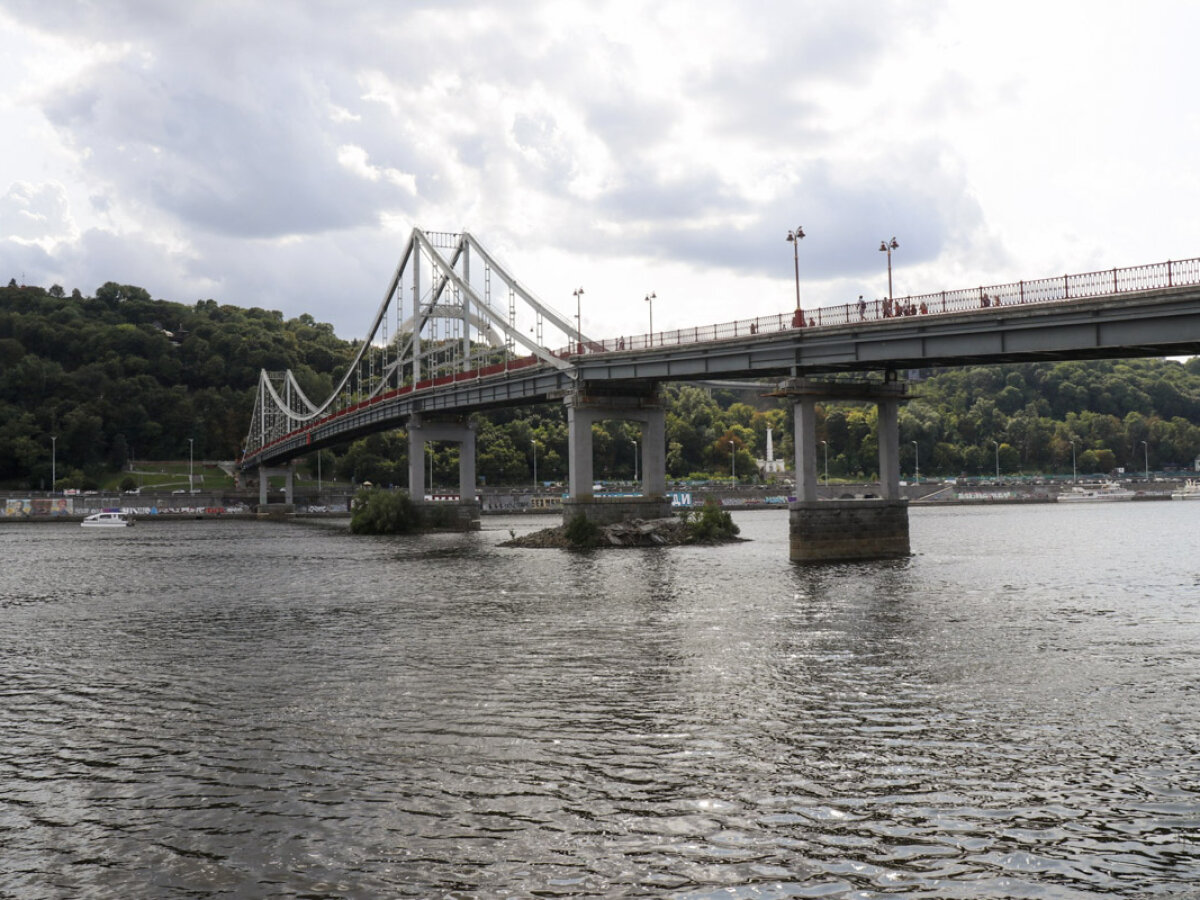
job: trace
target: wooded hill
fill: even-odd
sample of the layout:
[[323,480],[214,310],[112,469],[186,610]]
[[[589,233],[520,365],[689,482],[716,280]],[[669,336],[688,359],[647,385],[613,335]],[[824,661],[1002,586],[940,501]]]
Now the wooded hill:
[[[236,459],[248,426],[259,370],[293,369],[309,397],[325,397],[352,357],[356,344],[339,339],[330,326],[305,315],[285,320],[280,312],[200,301],[192,306],[154,299],[142,288],[108,282],[90,296],[11,283],[0,291],[0,485],[23,488],[49,484],[51,435],[56,436],[59,486],[84,486],[131,459],[186,459],[192,437],[196,459]],[[1079,473],[1144,468],[1147,449],[1150,468],[1189,467],[1200,452],[1200,358],[1183,363],[1154,359],[977,367],[931,372],[912,385],[912,399],[900,413],[902,465],[908,472],[917,453],[923,475],[992,474],[998,452],[1001,474],[1070,473],[1072,446]],[[754,460],[765,455],[767,427],[773,429],[776,457],[791,458],[792,418],[786,404],[751,391],[742,394],[677,384],[665,386],[669,474],[676,478],[756,474]],[[487,484],[529,484],[536,452],[539,481],[566,479],[566,419],[560,404],[494,411],[478,418],[478,473]],[[870,477],[876,468],[875,410],[869,406],[831,404],[818,409],[819,440],[827,441],[831,477]],[[400,432],[375,435],[322,455],[323,472],[361,481],[406,484],[407,448]],[[615,420],[596,427],[595,468],[598,479],[632,478],[636,426]],[[456,484],[454,445],[445,445],[434,450],[435,478],[439,484]]]

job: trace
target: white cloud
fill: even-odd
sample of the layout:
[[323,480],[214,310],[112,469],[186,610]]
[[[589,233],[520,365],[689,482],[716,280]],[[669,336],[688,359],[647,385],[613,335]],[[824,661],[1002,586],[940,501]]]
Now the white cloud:
[[800,264],[805,303],[836,303],[882,292],[887,280],[877,241],[897,235],[896,290],[916,292],[1199,254],[1195,209],[1200,185],[1189,155],[1200,136],[1200,112],[1188,93],[1190,45],[1200,11],[1182,0],[1142,7],[1093,2],[981,4],[888,2],[651,3],[634,0],[423,4],[297,2],[285,17],[265,1],[230,5],[117,2],[94,7],[6,0],[0,31],[11,53],[0,64],[0,126],[19,138],[0,149],[10,183],[0,183],[0,261],[12,276],[90,291],[108,279],[143,285],[156,296],[185,301],[202,297],[314,314],[350,338],[366,327],[410,226],[471,231],[511,263],[524,284],[566,310],[581,282],[587,289],[584,318],[592,333],[627,333],[643,324],[645,292],[657,291],[656,325],[674,327],[787,308],[795,294],[787,228],[805,225]]
[[28,243],[37,243],[47,250],[60,240],[71,239],[76,230],[69,213],[66,192],[62,184],[50,183],[34,185],[23,182],[14,182],[0,198],[0,239]]

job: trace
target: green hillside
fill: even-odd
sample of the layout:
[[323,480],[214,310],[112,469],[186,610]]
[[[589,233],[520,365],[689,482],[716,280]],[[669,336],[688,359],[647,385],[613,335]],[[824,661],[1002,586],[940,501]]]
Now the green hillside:
[[[12,283],[0,290],[0,485],[14,488],[49,487],[53,436],[60,488],[108,485],[129,460],[200,460],[236,459],[249,423],[259,370],[293,369],[309,397],[325,397],[352,357],[354,346],[308,315],[285,320],[280,312],[200,301],[191,306],[152,298],[143,288],[108,282],[92,297]],[[900,417],[902,464],[908,471],[917,460],[924,475],[989,474],[998,464],[1003,474],[1071,473],[1072,441],[1079,472],[1106,472],[1118,467],[1189,467],[1200,452],[1200,363],[1153,359],[979,367],[923,373]],[[793,423],[787,404],[752,391],[741,394],[680,384],[666,386],[668,472],[673,478],[753,476],[771,427],[777,457],[790,458]],[[529,484],[536,454],[539,481],[565,481],[567,424],[560,404],[493,411],[478,417],[478,473],[487,485]],[[877,462],[874,407],[831,404],[818,408],[818,439],[826,442],[831,477],[872,477]],[[383,483],[406,484],[407,447],[401,431],[372,436],[322,454],[323,474]],[[598,479],[630,479],[640,433],[632,424],[614,421],[596,427],[595,468]],[[434,448],[435,481],[455,484],[456,448]]]

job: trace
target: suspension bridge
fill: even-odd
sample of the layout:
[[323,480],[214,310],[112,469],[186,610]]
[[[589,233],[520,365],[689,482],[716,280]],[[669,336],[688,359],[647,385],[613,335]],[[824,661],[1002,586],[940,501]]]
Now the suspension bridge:
[[[897,411],[905,390],[894,374],[910,368],[1026,361],[1200,354],[1200,258],[972,288],[806,309],[716,324],[604,338],[583,334],[578,306],[573,320],[538,298],[469,233],[426,232],[414,229],[355,357],[329,396],[314,402],[290,372],[262,372],[240,467],[270,473],[295,458],[372,432],[403,427],[409,432],[409,484],[424,485],[424,442],[437,439],[460,442],[460,496],[465,504],[475,498],[474,435],[466,416],[493,407],[560,401],[567,406],[569,491],[564,516],[581,512],[599,518],[665,513],[665,422],[656,389],[664,381],[741,377],[783,379],[778,390],[796,403],[796,467],[799,504],[816,503],[815,402],[832,396],[878,403],[880,414],[880,485],[883,502],[900,504]],[[614,418],[641,422],[642,497],[638,503],[607,504],[592,496],[591,423]],[[836,372],[883,373],[884,377],[853,386],[817,379]],[[260,500],[266,505],[266,477],[260,477]],[[908,553],[905,513],[901,554]]]

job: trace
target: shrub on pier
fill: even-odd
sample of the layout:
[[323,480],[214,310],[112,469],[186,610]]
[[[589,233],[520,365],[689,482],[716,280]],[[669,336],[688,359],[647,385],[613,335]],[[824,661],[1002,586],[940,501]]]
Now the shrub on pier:
[[722,509],[717,502],[709,497],[700,511],[692,510],[685,514],[685,524],[688,534],[687,541],[693,543],[708,543],[731,539],[739,534],[740,529],[733,521],[730,513]]
[[395,534],[416,531],[420,520],[408,493],[373,487],[359,490],[352,501],[350,531],[356,534]]

